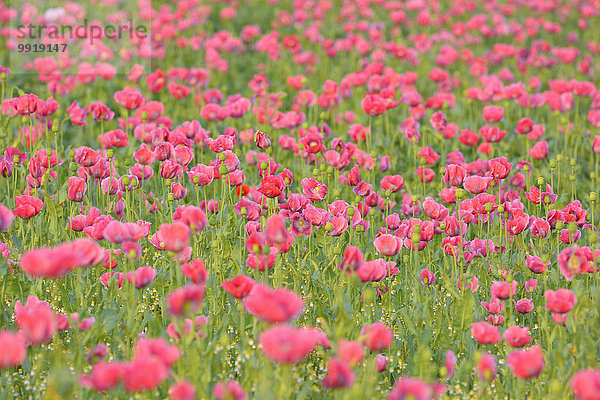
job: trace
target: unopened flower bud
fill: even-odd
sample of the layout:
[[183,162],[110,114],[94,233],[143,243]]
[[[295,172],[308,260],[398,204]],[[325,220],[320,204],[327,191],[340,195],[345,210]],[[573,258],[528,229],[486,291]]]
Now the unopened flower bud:
[[448,372],[447,368],[444,366],[443,365],[440,369],[440,377],[443,379],[447,376]]
[[569,222],[568,226],[568,230],[571,235],[577,231],[577,226],[575,222]]

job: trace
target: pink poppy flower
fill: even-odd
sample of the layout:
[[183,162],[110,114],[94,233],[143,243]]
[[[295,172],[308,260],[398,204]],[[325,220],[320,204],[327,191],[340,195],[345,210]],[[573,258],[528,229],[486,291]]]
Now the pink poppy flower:
[[275,325],[262,333],[259,338],[259,342],[262,350],[266,357],[276,362],[286,364],[298,364],[310,353],[315,349],[320,339],[320,332],[313,328],[293,328],[287,325]]
[[498,330],[498,328],[492,325],[487,322],[478,322],[472,324],[471,328],[471,332],[474,339],[479,343],[484,345],[497,343],[501,341],[501,336]]
[[244,306],[247,311],[260,319],[270,323],[285,322],[294,319],[300,315],[304,306],[302,298],[292,291],[282,288],[273,289],[261,284],[255,284],[244,302]]
[[535,346],[528,350],[524,350],[514,351],[507,356],[507,363],[515,375],[516,376],[522,379],[530,379],[539,375],[545,364],[545,361],[540,344]]

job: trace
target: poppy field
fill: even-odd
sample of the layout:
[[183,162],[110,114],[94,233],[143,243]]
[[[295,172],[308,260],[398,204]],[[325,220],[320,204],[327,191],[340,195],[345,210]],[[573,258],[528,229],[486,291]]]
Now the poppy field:
[[597,233],[600,178],[600,0],[434,0],[175,0],[14,1],[0,2],[0,389],[0,399],[413,399],[600,399],[600,240]]

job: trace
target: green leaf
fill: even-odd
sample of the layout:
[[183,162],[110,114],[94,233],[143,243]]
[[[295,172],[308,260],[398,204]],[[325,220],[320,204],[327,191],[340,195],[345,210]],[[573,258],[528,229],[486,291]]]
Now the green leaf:
[[68,180],[66,180],[61,187],[58,192],[57,199],[58,199],[58,203],[61,204],[67,200]]
[[57,218],[63,216],[63,207],[52,200],[50,196],[45,196],[45,203],[47,212],[52,216]]

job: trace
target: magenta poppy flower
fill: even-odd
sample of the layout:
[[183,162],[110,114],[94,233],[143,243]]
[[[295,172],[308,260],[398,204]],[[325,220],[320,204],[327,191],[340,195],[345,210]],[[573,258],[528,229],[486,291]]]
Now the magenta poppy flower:
[[534,159],[539,160],[546,158],[548,155],[548,145],[547,141],[540,141],[535,144],[529,151],[529,153]]
[[516,348],[520,348],[525,346],[530,343],[532,339],[529,335],[529,328],[527,327],[522,328],[516,325],[510,327],[505,330],[504,335],[505,340],[509,343],[509,345]]
[[600,370],[596,369],[583,369],[585,370],[580,370],[573,375],[569,382],[569,386],[573,392],[574,395],[577,400],[596,400],[600,397],[598,395],[600,392]]
[[[239,383],[235,381],[229,381],[227,382],[220,382],[215,385],[213,389],[213,394],[217,400],[244,400],[247,398],[247,394]],[[194,395],[194,399],[196,398]]]
[[22,332],[14,333],[7,331],[0,331],[0,348],[2,348],[2,354],[0,357],[0,369],[16,367],[22,364],[27,354],[27,340]]
[[351,387],[355,380],[355,375],[347,363],[335,357],[330,359],[327,365],[327,372],[323,380],[323,386],[329,389],[344,388]]
[[39,214],[43,206],[43,202],[39,199],[35,197],[31,196],[24,195],[15,197],[16,207],[13,211],[14,215],[15,215],[25,220],[27,220]]
[[387,257],[392,257],[398,254],[402,246],[399,238],[393,235],[386,234],[376,237],[374,242],[374,246],[379,253]]
[[544,294],[546,301],[546,309],[553,312],[563,314],[568,312],[572,310],[577,303],[576,295],[571,291],[567,289],[562,288],[555,291],[551,290],[547,290]]
[[393,338],[393,334],[392,330],[379,321],[371,325],[366,325],[361,329],[361,334],[364,338],[362,342],[369,350],[374,351],[379,351],[384,350],[391,346]]
[[487,322],[477,322],[472,324],[471,329],[471,333],[474,339],[479,343],[484,345],[497,343],[501,341],[501,336],[496,326],[494,326]]
[[270,323],[285,322],[295,318],[301,313],[304,306],[302,298],[292,291],[282,288],[273,289],[261,284],[256,284],[244,301],[244,306],[247,311],[260,319]]
[[309,200],[314,201],[320,201],[324,199],[327,193],[327,186],[313,178],[304,178],[301,182],[303,188],[303,192]]
[[468,192],[472,194],[478,194],[486,191],[489,185],[492,180],[492,177],[482,177],[475,175],[465,177],[463,185]]
[[511,370],[513,371],[514,375],[522,379],[528,379],[539,376],[545,364],[545,360],[540,345],[534,345],[531,349],[525,350],[514,351],[507,356],[507,363]]
[[483,112],[483,118],[485,121],[489,123],[493,123],[498,122],[503,118],[504,112],[503,107],[491,105],[489,106],[484,107]]

